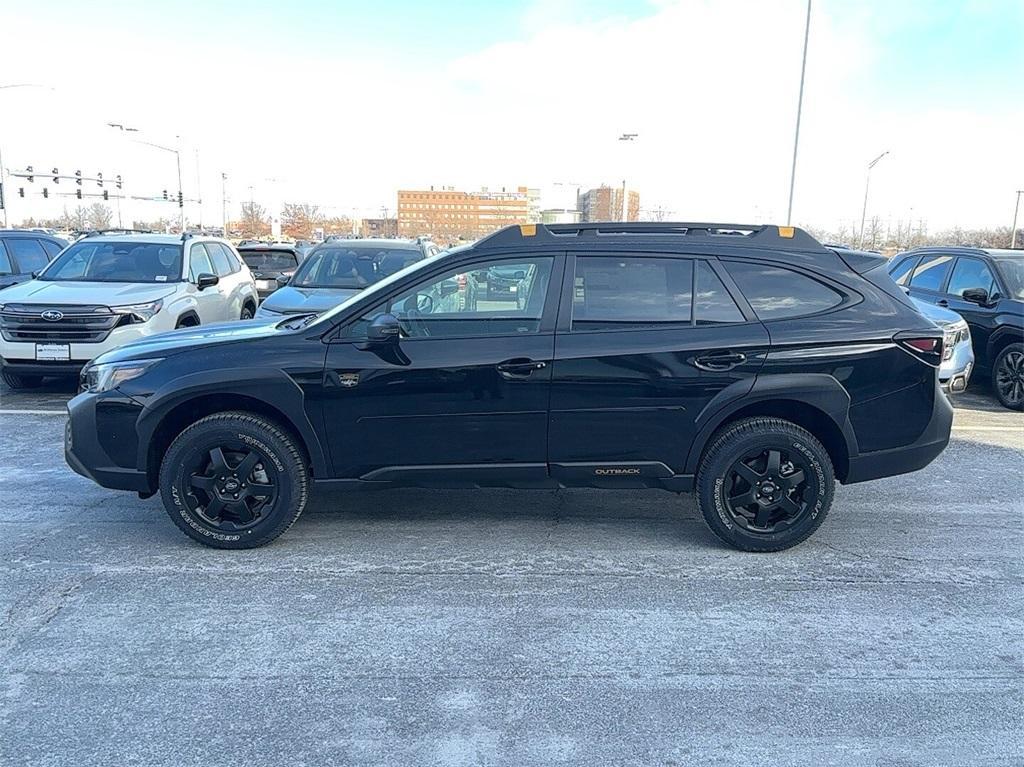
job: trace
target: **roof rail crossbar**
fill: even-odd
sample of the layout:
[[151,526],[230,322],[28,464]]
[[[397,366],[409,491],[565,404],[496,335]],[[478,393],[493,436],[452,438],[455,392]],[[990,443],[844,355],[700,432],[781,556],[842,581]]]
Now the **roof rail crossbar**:
[[817,240],[800,228],[761,224],[745,224],[690,222],[588,222],[561,224],[529,224],[508,226],[481,239],[478,244],[486,243],[492,246],[527,242],[533,238],[540,240],[554,240],[569,237],[593,237],[623,235],[672,235],[690,237],[720,237],[735,238],[735,244],[744,246],[783,249],[826,250]]
[[90,230],[79,233],[82,239],[95,236],[101,236],[121,234],[155,234],[154,230],[144,229],[118,228],[112,228],[108,229]]

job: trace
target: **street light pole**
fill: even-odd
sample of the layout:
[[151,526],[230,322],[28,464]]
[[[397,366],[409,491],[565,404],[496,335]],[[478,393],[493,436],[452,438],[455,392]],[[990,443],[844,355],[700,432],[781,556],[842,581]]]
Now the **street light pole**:
[[870,162],[867,167],[867,172],[861,222],[860,224],[859,243],[859,247],[863,249],[864,243],[864,231],[869,190],[871,171],[876,164],[885,156],[889,153],[888,150],[882,153]]
[[[629,222],[629,207],[627,181],[624,174],[622,185],[622,221]],[[618,141],[623,142],[633,142],[638,138],[638,133],[623,133],[619,136]]]
[[222,171],[222,213],[223,235],[226,239],[228,236],[228,230],[227,226],[228,222],[227,213],[227,205],[226,188],[227,174]]
[[1016,202],[1012,228],[1011,231],[1011,241],[1010,248],[1013,249],[1016,247],[1017,233],[1017,225],[1019,208],[1021,195],[1024,194],[1024,190],[1016,190]]
[[786,226],[790,225],[791,221],[799,140],[799,136],[802,111],[802,103],[804,88],[807,54],[809,38],[809,28],[811,16],[811,0],[808,0],[805,27],[805,34],[802,59],[796,123],[795,130],[789,196],[787,209]]
[[[175,154],[178,180],[179,204],[179,219],[180,231],[184,234],[185,226],[182,178],[181,158],[180,153],[180,136],[175,136],[179,143],[178,148],[172,148],[143,140],[133,139],[133,142]],[[107,125],[125,132],[131,132],[138,133],[139,129],[118,123],[108,122]]]

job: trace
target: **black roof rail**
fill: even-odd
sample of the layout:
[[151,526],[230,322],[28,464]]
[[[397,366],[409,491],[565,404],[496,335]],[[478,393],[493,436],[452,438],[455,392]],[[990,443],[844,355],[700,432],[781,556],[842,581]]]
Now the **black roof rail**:
[[110,229],[93,230],[74,232],[80,235],[80,238],[86,238],[96,236],[103,236],[121,234],[157,234],[153,230],[143,229],[119,228],[112,228]]
[[180,237],[181,242],[185,242],[190,239],[196,236],[200,236],[195,232],[183,232]]
[[761,224],[742,224],[691,222],[589,222],[565,224],[524,224],[505,227],[481,239],[476,245],[498,246],[522,243],[535,237],[537,241],[550,241],[568,237],[594,237],[625,235],[670,235],[690,237],[720,237],[738,238],[735,244],[749,247],[783,249],[825,250],[824,246],[801,228]]

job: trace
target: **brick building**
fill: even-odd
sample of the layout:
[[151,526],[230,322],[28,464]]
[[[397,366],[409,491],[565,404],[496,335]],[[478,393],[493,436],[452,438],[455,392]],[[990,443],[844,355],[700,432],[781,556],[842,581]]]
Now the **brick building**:
[[532,196],[526,187],[519,187],[514,191],[492,192],[485,188],[479,192],[470,193],[457,191],[453,187],[432,188],[428,190],[399,190],[398,195],[398,234],[403,237],[431,236],[439,244],[461,239],[475,240],[506,225],[528,223],[531,211]]
[[360,220],[359,232],[362,237],[367,238],[393,238],[398,236],[397,231],[397,222],[395,218],[365,218]]
[[639,221],[640,203],[639,191],[628,190],[628,219],[624,219],[622,213],[622,188],[603,185],[578,195],[577,209],[581,212],[582,221],[586,222],[607,221]]

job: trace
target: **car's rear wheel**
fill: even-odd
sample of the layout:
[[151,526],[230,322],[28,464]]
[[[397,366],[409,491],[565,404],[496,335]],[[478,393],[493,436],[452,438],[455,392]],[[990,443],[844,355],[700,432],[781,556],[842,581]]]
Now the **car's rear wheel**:
[[813,435],[790,421],[770,417],[755,417],[731,423],[714,437],[702,460],[697,476],[698,505],[708,526],[724,542],[745,551],[779,551],[799,544],[811,535],[824,521],[834,497],[834,470],[827,451]]
[[5,384],[10,388],[15,390],[37,388],[43,383],[43,376],[37,375],[28,375],[13,373],[4,369],[0,375]]
[[257,547],[270,542],[287,530],[302,513],[308,498],[309,476],[308,468],[297,440],[274,422],[254,414],[242,412],[227,412],[207,416],[182,431],[167,450],[160,468],[159,485],[165,507],[173,522],[191,538],[211,547],[236,549]]
[[993,387],[1000,403],[1007,408],[1017,410],[1024,410],[1024,343],[1010,343],[997,355],[993,368]]

